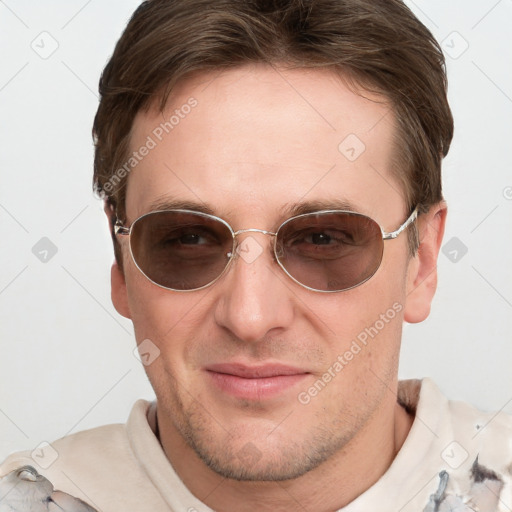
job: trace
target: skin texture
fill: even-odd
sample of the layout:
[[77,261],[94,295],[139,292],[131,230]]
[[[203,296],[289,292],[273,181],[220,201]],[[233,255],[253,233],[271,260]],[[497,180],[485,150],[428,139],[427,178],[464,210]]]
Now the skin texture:
[[[389,466],[407,436],[413,419],[396,403],[398,360],[403,320],[416,323],[427,318],[436,285],[436,261],[444,229],[446,207],[441,203],[419,218],[421,247],[415,258],[409,258],[406,234],[385,243],[384,256],[378,272],[363,285],[342,293],[319,293],[308,290],[291,281],[274,262],[268,235],[245,232],[239,240],[252,239],[245,247],[264,249],[250,264],[238,257],[214,286],[188,293],[168,291],[152,284],[138,270],[129,256],[128,239],[123,236],[124,275],[115,263],[112,269],[112,297],[118,312],[133,320],[137,342],[149,339],[160,349],[160,356],[145,369],[157,395],[160,439],[167,456],[186,485],[200,499],[217,511],[296,510],[299,502],[305,510],[329,511],[345,506],[379,479]],[[280,210],[294,202],[344,199],[357,211],[371,216],[387,231],[395,230],[409,215],[398,184],[390,177],[394,116],[383,98],[355,92],[329,70],[283,70],[261,65],[250,65],[223,72],[192,77],[174,90],[163,115],[154,108],[138,114],[132,130],[132,151],[140,147],[155,128],[192,96],[198,105],[141,161],[128,177],[126,226],[157,203],[171,198],[206,203],[235,229],[256,228],[274,231],[288,216]],[[308,373],[298,383],[275,396],[259,400],[243,400],[218,390],[205,366],[233,361],[249,366],[276,363],[290,365]],[[396,304],[400,310],[307,405],[296,398],[316,382],[359,335]],[[366,150],[352,163],[337,148],[348,134],[354,134],[365,143]]]

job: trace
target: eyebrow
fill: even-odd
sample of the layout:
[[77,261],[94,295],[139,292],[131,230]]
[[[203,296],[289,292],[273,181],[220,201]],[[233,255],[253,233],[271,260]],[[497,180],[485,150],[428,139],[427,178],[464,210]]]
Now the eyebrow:
[[[328,199],[324,200],[320,199],[307,201],[302,201],[287,203],[277,210],[283,220],[299,215],[325,210],[341,210],[353,212],[361,212],[361,209],[356,207],[354,204],[347,200],[341,198],[339,199]],[[234,215],[234,209],[220,211],[219,213],[212,205],[202,201],[183,200],[168,197],[156,201],[150,204],[148,212],[164,210],[175,210],[177,209],[190,210],[215,216],[225,219]]]
[[324,210],[341,210],[353,212],[357,212],[360,211],[355,205],[347,200],[339,198],[341,199],[319,200],[314,200],[302,202],[297,202],[286,205],[281,209],[282,213],[290,216],[294,216]]

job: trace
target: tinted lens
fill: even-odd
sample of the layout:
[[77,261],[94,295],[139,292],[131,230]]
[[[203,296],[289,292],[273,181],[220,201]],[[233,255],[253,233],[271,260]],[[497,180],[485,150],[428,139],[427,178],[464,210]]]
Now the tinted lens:
[[359,285],[371,277],[379,267],[383,252],[383,240],[379,225],[371,219],[360,214],[344,213],[320,213],[316,214],[308,214],[291,219],[280,228],[277,239],[277,251],[281,265],[289,275],[305,286],[322,291],[340,291]]
[[133,224],[130,240],[133,259],[143,274],[156,284],[175,290],[190,290],[200,288],[210,283],[220,276],[228,264],[227,254],[233,250],[233,239],[230,229],[222,222],[201,214],[173,211],[148,213]]

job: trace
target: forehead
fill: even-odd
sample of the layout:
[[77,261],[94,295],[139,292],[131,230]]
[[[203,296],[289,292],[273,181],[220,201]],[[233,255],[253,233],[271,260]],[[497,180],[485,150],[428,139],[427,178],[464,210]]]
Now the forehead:
[[339,203],[364,213],[375,214],[394,208],[400,214],[404,207],[398,184],[391,177],[394,125],[393,113],[384,98],[362,91],[356,92],[333,72],[325,69],[307,70],[302,69],[286,70],[263,65],[249,65],[225,71],[201,74],[179,83],[172,93],[163,112],[154,107],[138,113],[133,125],[130,151],[140,153],[129,175],[126,202],[127,218],[132,220],[146,212],[176,201],[203,205],[202,209],[233,221],[256,215],[264,221],[274,222],[294,211],[303,202],[334,204]]

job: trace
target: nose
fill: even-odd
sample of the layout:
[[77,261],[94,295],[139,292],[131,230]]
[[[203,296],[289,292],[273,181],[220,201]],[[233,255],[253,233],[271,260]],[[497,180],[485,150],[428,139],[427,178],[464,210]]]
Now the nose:
[[282,271],[275,260],[273,250],[273,238],[268,236],[264,232],[258,233],[243,233],[238,236],[238,243],[234,257],[227,272],[217,284],[221,287],[219,291],[219,299],[216,304],[215,319],[218,325],[228,330],[241,341],[251,342],[262,340],[272,330],[289,327],[293,319],[293,282],[287,283],[287,277]]

